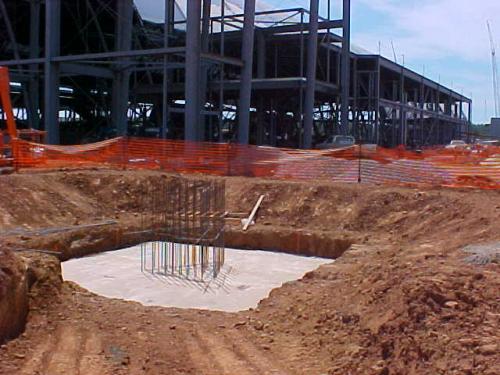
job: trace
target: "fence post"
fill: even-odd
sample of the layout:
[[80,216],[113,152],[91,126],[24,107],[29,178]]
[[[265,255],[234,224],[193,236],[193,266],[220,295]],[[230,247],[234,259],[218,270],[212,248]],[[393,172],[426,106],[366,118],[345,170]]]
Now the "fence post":
[[361,173],[362,173],[361,165],[362,155],[362,143],[361,138],[359,142],[358,163],[358,183],[361,183],[362,181]]
[[121,141],[122,145],[122,150],[121,155],[122,153],[121,159],[122,165],[122,169],[125,170],[127,169],[128,159],[128,138],[127,136],[123,136]]

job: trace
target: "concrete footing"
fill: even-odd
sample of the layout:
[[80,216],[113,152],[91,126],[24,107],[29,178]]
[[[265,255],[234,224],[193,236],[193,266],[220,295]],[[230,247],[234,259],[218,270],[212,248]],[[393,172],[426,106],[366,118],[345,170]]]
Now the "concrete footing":
[[268,296],[270,291],[286,282],[298,279],[308,272],[323,264],[332,263],[331,259],[298,256],[280,253],[251,250],[226,249],[226,262],[217,278],[203,282],[192,280],[188,277],[177,277],[155,273],[141,272],[140,246],[103,253],[93,256],[70,260],[61,264],[64,280],[72,281],[97,294],[107,297],[136,301],[145,305],[216,310],[231,312],[245,310],[256,306],[260,300]]

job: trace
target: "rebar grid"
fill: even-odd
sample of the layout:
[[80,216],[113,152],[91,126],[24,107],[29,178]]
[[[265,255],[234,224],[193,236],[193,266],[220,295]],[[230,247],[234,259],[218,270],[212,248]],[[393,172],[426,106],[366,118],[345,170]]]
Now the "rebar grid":
[[200,281],[216,278],[224,264],[225,257],[224,236],[225,198],[225,182],[205,179],[201,180],[194,180],[176,177],[163,179],[159,184],[147,185],[145,193],[141,196],[143,212],[141,217],[143,232],[148,233],[153,240],[149,242],[141,244],[141,271],[179,277]]

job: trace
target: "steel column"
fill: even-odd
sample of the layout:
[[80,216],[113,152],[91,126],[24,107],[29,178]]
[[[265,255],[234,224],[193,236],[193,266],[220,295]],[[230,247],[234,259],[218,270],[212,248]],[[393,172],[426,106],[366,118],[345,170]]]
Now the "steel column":
[[[257,77],[261,79],[266,78],[266,47],[265,34],[261,32],[256,34],[257,40]],[[264,143],[265,124],[264,116],[265,108],[265,104],[264,96],[260,95],[258,99],[257,110],[256,142],[259,146]]]
[[[218,65],[220,70],[219,79],[219,115],[218,138],[219,142],[223,141],[224,112],[224,62]],[[225,54],[225,5],[225,0],[220,0],[220,12],[221,10],[220,19],[221,23],[220,38],[220,54],[222,58]]]
[[[461,98],[459,106],[459,110],[458,119],[461,120],[462,120],[463,116],[463,101]],[[463,136],[463,126],[460,122],[459,127],[459,134],[461,140]]]
[[312,147],[312,139],[314,116],[315,91],[316,81],[317,57],[318,32],[319,0],[310,0],[310,11],[309,30],[307,52],[307,62],[306,73],[307,83],[305,95],[304,112],[304,134],[303,147],[307,149]]
[[400,136],[399,145],[406,145],[406,111],[403,106],[403,104],[407,104],[406,96],[405,91],[405,77],[404,68],[405,67],[401,66],[400,81],[400,91],[399,95],[400,103]]
[[199,93],[198,89],[200,72],[200,57],[201,51],[200,30],[201,0],[189,0],[187,4],[186,44],[186,62],[185,85],[185,140],[194,141],[198,140],[198,126],[200,112],[199,101]]
[[[30,119],[31,127],[35,129],[40,129],[39,100],[39,94],[40,86],[39,75],[37,71],[39,67],[36,64],[29,67],[30,73],[30,80],[28,84],[29,90],[31,97],[30,103],[31,107],[30,111],[31,115]],[[38,58],[40,54],[40,0],[32,0],[30,4],[30,58]]]
[[376,83],[376,101],[375,106],[376,104],[375,121],[375,133],[374,142],[378,145],[380,141],[380,100],[381,92],[380,94],[381,80],[380,57],[377,57],[376,70],[376,76],[377,74]]
[[[199,129],[198,136],[198,140],[205,140],[206,131],[205,127],[206,123],[206,115],[204,111],[209,88],[207,84],[209,69],[206,63],[202,63],[200,69],[199,96],[200,97],[199,101],[201,109],[200,116],[200,122],[198,128]],[[204,54],[209,52],[210,33],[210,28],[211,22],[210,18],[211,14],[211,0],[203,0],[202,15],[201,44],[201,50]],[[209,137],[212,137],[211,133]]]
[[342,134],[347,134],[348,130],[349,112],[349,99],[350,95],[349,91],[350,81],[350,0],[343,0],[343,26],[342,49],[341,79],[341,113],[341,130]]
[[425,99],[425,91],[424,82],[424,78],[423,75],[420,84],[419,109],[420,107],[420,128],[421,126],[420,133],[421,131],[420,140],[420,146],[423,146],[425,141],[424,136],[424,119]]
[[[358,95],[359,91],[358,82],[358,60],[359,59],[355,58],[353,64],[353,86],[354,90],[353,97],[353,126],[352,135],[357,133],[361,144],[361,137],[362,131],[358,126],[359,122],[357,117],[358,113]],[[371,99],[371,91],[369,87],[368,94],[368,101],[367,105],[368,111],[370,111]],[[371,82],[371,76],[370,74],[369,85]],[[364,121],[364,115],[363,118]]]
[[[163,139],[167,138],[168,128],[169,111],[168,100],[168,83],[169,81],[168,56],[165,54],[163,58],[163,81],[162,104],[162,115],[161,136]],[[164,27],[164,48],[168,48],[169,46],[170,27],[171,23],[171,18],[173,18],[172,10],[173,0],[165,0]]]
[[[119,135],[126,135],[128,128],[128,116],[127,116],[129,97],[129,88],[130,72],[123,59],[122,64],[116,64],[116,69],[115,77],[113,81],[112,110],[112,125],[116,128]],[[133,16],[134,8],[132,0],[122,0],[117,2],[116,30],[115,33],[115,47],[116,51],[127,51],[131,49],[132,45],[132,38]]]
[[254,36],[255,24],[255,0],[245,0],[244,9],[244,21],[242,41],[242,47],[241,54],[244,65],[241,72],[241,78],[240,95],[238,109],[238,142],[242,144],[249,144],[250,113],[253,67]]
[[258,32],[256,36],[257,38],[257,77],[260,78],[265,78],[266,76],[266,47],[265,34],[261,32]]
[[468,142],[470,142],[470,131],[472,112],[472,102],[469,102],[468,105],[468,119],[466,127],[466,131],[467,135],[466,140]]
[[60,140],[59,127],[58,121],[59,117],[59,64],[51,61],[51,58],[60,55],[60,27],[61,5],[61,0],[54,0],[50,1],[46,1],[45,20],[45,60],[44,69],[45,73],[44,86],[44,118],[45,130],[47,133],[47,142],[50,144],[58,144]]

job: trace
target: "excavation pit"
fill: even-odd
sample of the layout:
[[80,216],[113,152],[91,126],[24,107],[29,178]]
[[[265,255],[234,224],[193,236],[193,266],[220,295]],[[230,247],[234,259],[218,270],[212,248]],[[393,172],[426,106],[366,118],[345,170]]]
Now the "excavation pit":
[[203,281],[184,275],[173,275],[141,269],[141,245],[91,256],[67,261],[62,264],[63,278],[67,281],[72,281],[94,293],[107,297],[139,302],[143,305],[203,309],[234,312],[255,308],[260,300],[268,296],[271,290],[280,286],[286,282],[299,279],[306,273],[315,269],[321,265],[332,262],[331,259],[298,256],[283,253],[252,250],[225,249],[225,262],[216,278],[207,278]]

